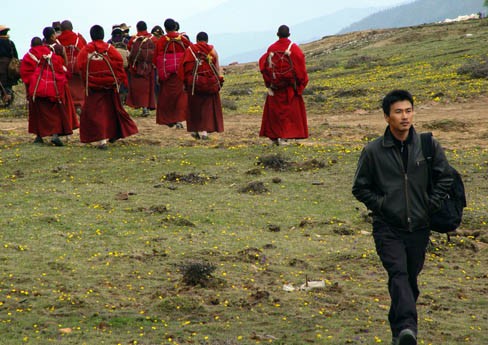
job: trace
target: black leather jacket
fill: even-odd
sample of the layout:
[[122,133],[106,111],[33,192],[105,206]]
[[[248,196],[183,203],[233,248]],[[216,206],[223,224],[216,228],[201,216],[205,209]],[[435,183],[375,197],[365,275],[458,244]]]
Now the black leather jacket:
[[430,213],[440,208],[440,203],[449,189],[453,179],[449,172],[448,163],[443,150],[434,138],[433,177],[433,192],[428,195],[428,168],[427,163],[422,153],[420,137],[412,127],[410,133],[411,138],[408,142],[408,165],[405,173],[400,150],[395,144],[389,126],[383,136],[366,145],[361,154],[354,179],[352,191],[353,195],[373,212],[373,220],[385,223],[402,231],[428,230],[429,218]]

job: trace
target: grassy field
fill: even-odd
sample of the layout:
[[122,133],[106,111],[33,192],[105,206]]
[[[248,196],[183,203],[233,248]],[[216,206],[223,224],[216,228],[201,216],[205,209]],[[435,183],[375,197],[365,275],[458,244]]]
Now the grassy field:
[[[0,344],[194,344],[217,345],[254,344],[352,344],[389,344],[387,277],[375,253],[366,211],[351,195],[351,184],[359,153],[365,142],[362,137],[352,140],[326,136],[314,138],[311,144],[294,144],[282,147],[222,141],[183,147],[176,142],[158,146],[141,140],[118,142],[106,152],[75,144],[60,148],[32,144],[11,130],[0,131],[0,264]],[[393,85],[392,78],[405,80],[405,87],[418,89],[418,103],[455,101],[485,95],[488,81],[454,73],[470,57],[482,59],[488,31],[485,20],[448,26],[430,26],[364,34],[368,41],[361,40],[359,36],[327,38],[306,47],[312,84],[306,98],[310,113],[320,113],[375,109],[385,89]],[[488,150],[483,144],[463,145],[463,151],[452,145],[446,154],[465,179],[469,203],[460,233],[447,242],[445,237],[433,233],[426,265],[420,279],[422,293],[419,302],[420,345],[488,344],[488,233]],[[222,95],[236,110],[225,108],[228,118],[240,113],[261,114],[263,86],[252,65],[231,67]],[[285,286],[298,288],[307,281],[324,281],[322,289],[284,291]],[[3,120],[15,117],[27,118],[24,107],[1,111]]]
[[[388,342],[386,277],[376,257],[363,209],[350,195],[350,184],[361,144],[343,146],[235,147],[170,147],[119,145],[102,156],[99,151],[88,147],[67,147],[53,153],[53,149],[26,144],[16,144],[2,148],[0,195],[3,206],[0,212],[1,235],[0,320],[1,344],[254,344],[265,343],[290,344],[371,344]],[[454,237],[450,243],[436,234],[421,281],[423,294],[420,300],[420,344],[481,344],[486,342],[487,301],[486,297],[487,263],[486,237]],[[486,164],[488,157],[486,149],[455,158],[455,164],[471,177],[468,187],[470,206],[466,213],[467,229],[486,230]],[[183,275],[191,264],[198,269],[210,265],[215,268],[211,278],[196,286],[186,285]],[[290,283],[297,288],[307,280],[324,280],[325,288],[309,291],[284,292],[283,286]],[[261,187],[245,193],[239,191],[250,184]],[[479,169],[479,160],[485,162],[485,169]]]

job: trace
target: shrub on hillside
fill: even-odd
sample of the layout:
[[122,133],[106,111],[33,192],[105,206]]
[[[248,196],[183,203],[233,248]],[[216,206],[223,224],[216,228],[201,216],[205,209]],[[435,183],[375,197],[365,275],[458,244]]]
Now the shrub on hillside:
[[484,78],[488,77],[488,57],[484,56],[480,60],[472,59],[457,69],[457,74],[467,75],[473,78]]
[[347,69],[355,68],[358,67],[362,65],[371,65],[374,60],[372,57],[368,56],[357,56],[353,57],[347,61],[344,67]]
[[225,109],[232,110],[236,110],[238,109],[238,105],[237,104],[234,100],[226,98],[222,98],[221,103],[222,101],[222,107]]
[[198,286],[206,287],[212,279],[212,274],[215,270],[216,266],[207,262],[188,262],[190,263],[182,264],[180,268],[183,275],[183,281],[186,285],[193,286]]

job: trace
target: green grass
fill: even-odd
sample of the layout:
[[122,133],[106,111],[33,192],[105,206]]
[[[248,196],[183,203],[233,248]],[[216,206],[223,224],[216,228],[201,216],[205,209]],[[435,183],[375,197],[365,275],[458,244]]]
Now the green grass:
[[[313,146],[264,147],[161,147],[119,144],[107,152],[80,146],[57,148],[20,143],[4,146],[1,150],[0,260],[3,268],[0,277],[0,344],[263,344],[363,344],[388,343],[386,276],[375,254],[369,225],[362,218],[363,208],[350,194],[350,184],[362,142],[339,145],[320,143]],[[487,259],[485,244],[473,238],[457,237],[448,245],[442,237],[434,236],[435,243],[421,278],[423,294],[419,300],[421,344],[486,343],[486,269]],[[486,174],[478,162],[488,162],[488,151],[475,148],[462,156],[448,154],[469,179],[469,228],[486,230]],[[184,285],[181,266],[194,261],[208,262],[217,267],[210,285],[192,287]],[[309,170],[273,171],[257,165],[258,158],[278,153],[290,162],[303,163],[315,159],[325,163],[325,167]],[[283,284],[301,285],[307,279],[326,281],[326,288],[309,292],[284,292]],[[202,185],[167,181],[163,178],[172,172],[184,176],[192,173],[204,177]],[[269,192],[262,194],[242,194],[237,190],[255,180],[263,182]]]

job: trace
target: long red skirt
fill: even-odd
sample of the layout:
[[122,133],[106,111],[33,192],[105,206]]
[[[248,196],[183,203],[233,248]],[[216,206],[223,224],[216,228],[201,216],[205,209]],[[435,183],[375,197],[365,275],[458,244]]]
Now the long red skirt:
[[28,132],[43,137],[57,134],[61,136],[70,135],[73,133],[70,116],[67,111],[65,105],[59,102],[54,102],[46,98],[36,98],[35,101],[29,100]]
[[73,101],[75,107],[82,107],[84,103],[85,97],[85,87],[83,82],[81,76],[77,74],[73,74],[69,80],[68,79],[68,83]]
[[64,89],[64,94],[62,98],[63,100],[63,104],[65,105],[69,123],[72,129],[78,129],[79,127],[79,123],[77,114],[75,109],[75,105],[70,91],[70,89],[67,84]]
[[213,94],[196,94],[194,95],[188,94],[189,102],[189,113],[187,119],[187,131],[190,132],[206,131],[210,133],[213,132],[224,132],[222,107],[219,93]]
[[297,95],[293,89],[274,90],[274,96],[267,96],[263,112],[262,122],[260,132],[260,136],[267,137],[271,139],[283,138],[284,139],[301,139],[308,138],[308,129],[305,105],[301,95]]
[[139,132],[137,126],[123,107],[120,100],[119,94],[112,90],[90,90],[89,94],[85,99],[85,101],[80,118],[80,141],[84,143],[94,142],[106,139],[118,139],[127,137]]
[[186,121],[188,113],[188,96],[184,89],[184,83],[174,74],[164,81],[160,81],[160,88],[158,98],[156,116],[156,123],[162,125],[174,124],[174,123]]
[[152,110],[156,108],[155,85],[155,73],[150,73],[146,76],[140,76],[130,70],[129,74],[129,78],[128,95],[126,101],[127,105],[133,108],[139,108],[144,107]]

